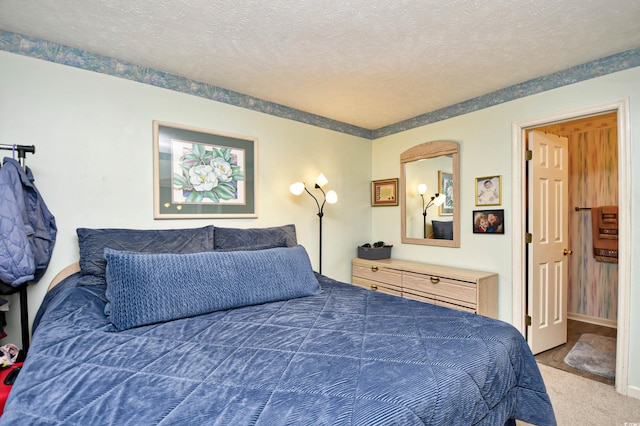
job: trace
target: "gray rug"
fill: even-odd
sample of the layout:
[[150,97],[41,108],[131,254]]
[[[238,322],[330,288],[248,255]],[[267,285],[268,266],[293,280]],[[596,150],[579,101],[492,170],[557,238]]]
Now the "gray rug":
[[616,340],[617,339],[588,333],[582,335],[564,359],[564,362],[574,368],[612,379],[615,378],[615,364]]

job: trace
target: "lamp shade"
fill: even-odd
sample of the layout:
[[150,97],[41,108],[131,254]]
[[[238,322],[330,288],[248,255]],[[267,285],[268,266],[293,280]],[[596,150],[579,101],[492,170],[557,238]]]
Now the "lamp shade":
[[336,192],[333,190],[329,190],[326,194],[326,202],[330,204],[334,204],[338,201],[338,197]]
[[322,187],[328,183],[328,179],[326,177],[323,173],[320,173],[317,178],[316,180],[316,184],[320,187]]
[[418,185],[418,192],[420,195],[424,195],[426,193],[427,189],[427,185],[422,183]]
[[290,185],[290,192],[295,195],[299,195],[303,192],[305,188],[305,184],[302,182],[296,182]]
[[435,205],[438,206],[442,205],[446,201],[446,197],[445,195],[441,193],[435,199]]

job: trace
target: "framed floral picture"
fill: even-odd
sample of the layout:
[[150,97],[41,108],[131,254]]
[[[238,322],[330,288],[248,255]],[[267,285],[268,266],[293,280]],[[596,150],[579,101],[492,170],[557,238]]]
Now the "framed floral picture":
[[398,206],[398,178],[393,178],[391,179],[385,179],[372,181],[372,206]]
[[153,121],[154,179],[154,219],[221,218],[240,218],[257,217],[256,205],[257,181],[257,139],[200,129],[157,121]]
[[446,216],[453,215],[454,202],[453,195],[453,176],[451,172],[447,172],[440,170],[438,172],[438,192],[445,195],[445,202],[438,207],[438,212],[439,216]]

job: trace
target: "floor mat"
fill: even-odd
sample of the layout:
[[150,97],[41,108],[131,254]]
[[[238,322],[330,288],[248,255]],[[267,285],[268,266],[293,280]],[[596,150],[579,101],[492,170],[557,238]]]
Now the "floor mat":
[[615,338],[586,333],[582,335],[564,359],[564,362],[574,368],[612,379],[615,377],[615,362],[616,340]]

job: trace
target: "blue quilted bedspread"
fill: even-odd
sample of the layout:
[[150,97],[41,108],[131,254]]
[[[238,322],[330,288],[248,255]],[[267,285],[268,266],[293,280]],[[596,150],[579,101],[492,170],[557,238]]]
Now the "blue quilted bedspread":
[[54,288],[44,300],[28,357],[12,391],[0,424],[75,425],[198,425],[494,425],[513,424],[513,418],[540,425],[556,425],[553,411],[537,366],[524,339],[512,326],[497,320],[365,290],[319,276],[323,294],[278,302],[234,309],[117,332],[105,316],[105,286],[76,286],[78,273]]

